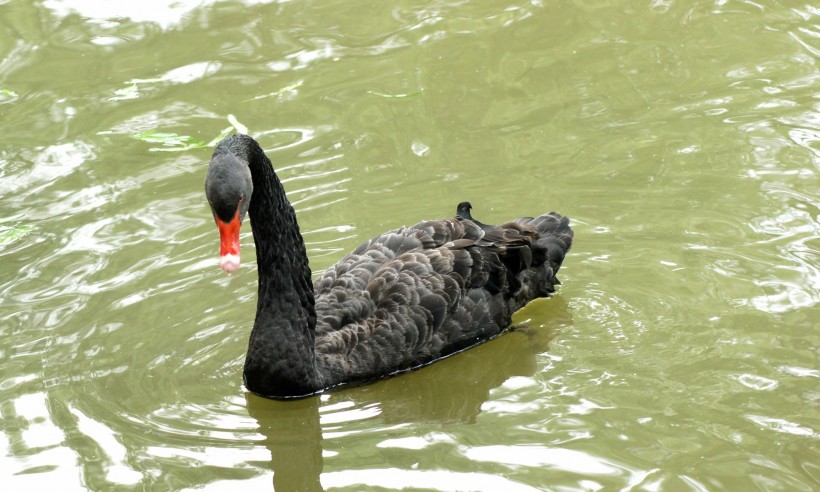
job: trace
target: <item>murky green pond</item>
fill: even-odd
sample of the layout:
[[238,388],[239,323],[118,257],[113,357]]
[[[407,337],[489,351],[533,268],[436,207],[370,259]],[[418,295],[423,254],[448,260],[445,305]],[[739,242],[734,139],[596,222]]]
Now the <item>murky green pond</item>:
[[[154,0],[135,2],[44,0],[0,2],[0,478],[5,490],[390,490],[818,490],[820,478],[820,26],[818,5],[808,1],[534,0],[375,2]],[[457,202],[471,200],[477,218],[492,223],[556,209],[572,218],[577,239],[562,271],[563,286],[556,297],[532,303],[517,315],[518,331],[412,374],[297,402],[272,402],[246,394],[240,375],[257,298],[250,229],[243,231],[244,266],[230,278],[218,270],[218,238],[202,189],[212,141],[227,129],[244,126],[268,151],[299,215],[314,272],[329,266],[359,243],[387,229],[454,214]]]

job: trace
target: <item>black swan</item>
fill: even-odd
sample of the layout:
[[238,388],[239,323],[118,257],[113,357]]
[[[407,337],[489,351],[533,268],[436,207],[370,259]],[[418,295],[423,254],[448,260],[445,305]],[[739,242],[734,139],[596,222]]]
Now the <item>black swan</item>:
[[459,204],[456,218],[426,221],[387,232],[368,240],[312,281],[306,250],[295,215],[269,159],[254,139],[238,133],[219,142],[210,161],[204,189],[220,234],[221,268],[231,274],[239,267],[239,229],[247,211],[252,217],[258,269],[258,303],[244,368],[244,382],[248,390],[260,396],[279,399],[306,397],[345,383],[370,381],[422,366],[495,337],[510,327],[512,313],[537,297],[548,297],[559,283],[555,276],[574,237],[567,218],[553,211],[535,218],[526,217],[498,226],[488,226],[472,219],[469,202]]

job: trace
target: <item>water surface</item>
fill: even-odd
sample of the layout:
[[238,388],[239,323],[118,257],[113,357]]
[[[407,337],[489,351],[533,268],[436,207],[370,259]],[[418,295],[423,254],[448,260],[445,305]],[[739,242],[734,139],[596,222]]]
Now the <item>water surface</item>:
[[[408,489],[419,490],[814,490],[820,481],[819,265],[820,9],[801,1],[577,1],[389,2],[147,1],[134,7],[108,2],[49,0],[0,3],[0,475],[11,490],[231,490]],[[361,242],[389,228],[453,214],[459,201],[471,200],[476,218],[491,223],[556,209],[572,218],[577,240],[560,274],[564,285],[556,297],[535,302],[517,314],[518,331],[412,374],[297,402],[273,402],[245,394],[240,371],[257,298],[250,230],[243,232],[244,266],[230,278],[217,268],[218,241],[202,187],[212,139],[231,126],[244,126],[267,149],[297,211],[314,272],[327,267]]]

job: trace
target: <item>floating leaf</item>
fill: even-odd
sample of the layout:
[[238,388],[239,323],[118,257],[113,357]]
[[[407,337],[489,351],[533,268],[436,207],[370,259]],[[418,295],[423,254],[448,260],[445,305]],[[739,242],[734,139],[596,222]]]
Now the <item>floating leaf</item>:
[[26,224],[19,224],[9,227],[0,227],[0,245],[9,244],[29,234],[34,228],[32,225]]
[[185,151],[198,148],[209,147],[213,147],[226,137],[235,131],[239,133],[248,134],[248,128],[240,122],[233,114],[229,114],[227,118],[232,125],[222,130],[215,138],[206,143],[193,137],[186,135],[180,135],[175,133],[154,131],[150,130],[134,135],[133,138],[150,143],[158,144],[162,144],[164,147],[153,147],[148,150],[153,151],[164,151],[168,152],[179,151]]
[[205,147],[207,144],[198,139],[190,136],[173,133],[150,131],[145,131],[134,136],[136,139],[151,143],[161,144],[165,147],[153,147],[148,150],[152,151],[183,151],[195,148]]

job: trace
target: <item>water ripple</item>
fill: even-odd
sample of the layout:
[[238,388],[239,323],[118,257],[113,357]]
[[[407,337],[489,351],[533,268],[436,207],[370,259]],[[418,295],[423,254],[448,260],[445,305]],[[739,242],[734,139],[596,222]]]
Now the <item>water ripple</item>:
[[[5,485],[14,489],[232,489],[244,487],[284,490],[405,486],[438,490],[625,489],[811,488],[816,480],[817,337],[815,309],[820,299],[817,181],[820,129],[813,91],[818,84],[816,7],[776,2],[558,2],[373,3],[364,23],[362,5],[314,2],[205,2],[134,6],[49,0],[40,5],[9,4],[1,32],[14,43],[2,49],[4,144],[0,154],[2,224],[23,224],[29,232],[1,245],[0,316],[0,452]],[[578,239],[562,272],[562,292],[517,314],[515,332],[420,371],[298,402],[270,402],[243,392],[242,361],[257,301],[254,261],[229,278],[217,270],[217,237],[201,189],[209,149],[157,153],[132,136],[145,131],[176,132],[207,142],[225,128],[227,114],[236,114],[268,151],[297,210],[313,266],[318,271],[378,231],[449,213],[463,195],[491,222],[552,206],[571,215]],[[254,258],[250,227],[241,236],[244,258]]]

